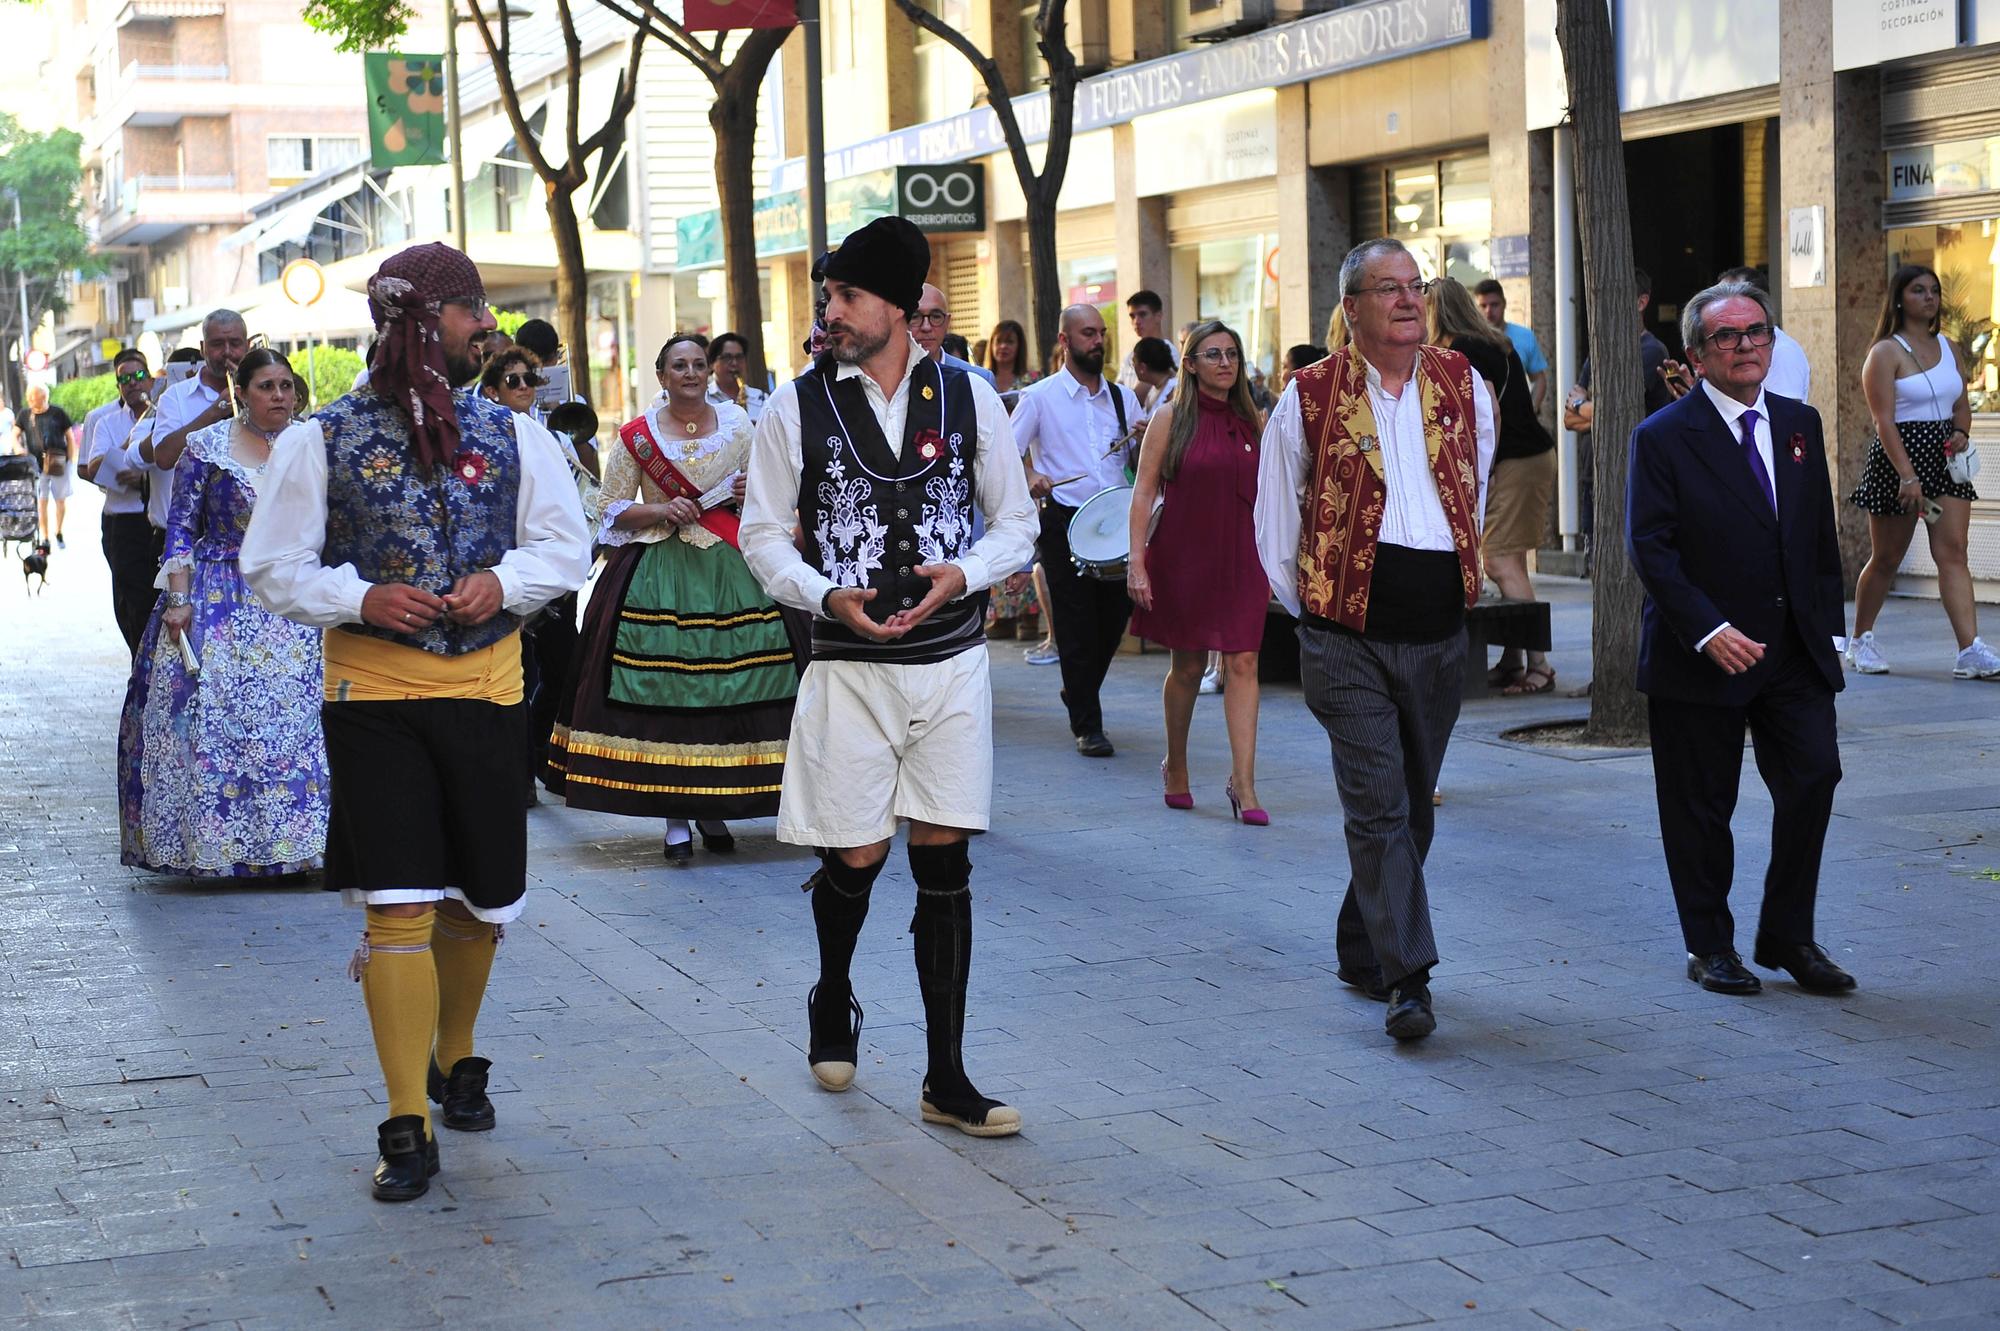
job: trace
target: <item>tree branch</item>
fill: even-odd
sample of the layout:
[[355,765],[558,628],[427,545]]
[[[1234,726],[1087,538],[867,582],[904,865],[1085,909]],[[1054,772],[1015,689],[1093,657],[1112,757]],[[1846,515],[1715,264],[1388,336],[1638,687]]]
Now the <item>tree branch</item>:
[[497,38],[481,0],[467,0],[469,10],[491,61],[503,109],[514,132],[517,147],[526,157],[538,177],[546,184],[553,183],[557,176],[524,119],[510,61],[510,34],[506,3],[502,2],[499,13],[500,30]]
[[[691,44],[681,26],[649,4],[635,4],[634,10],[628,11],[616,0],[597,0],[602,6],[632,25],[641,35],[650,36],[698,67],[704,67],[705,57],[699,47]],[[664,27],[654,22],[652,16],[657,16]]]
[[970,39],[912,0],[894,0],[896,7],[914,24],[937,37],[966,59],[985,84],[991,109],[999,120],[1017,177],[1024,183],[1040,180],[1027,153],[1025,140],[1014,112],[1005,74],[993,58],[980,50]]
[[697,39],[680,23],[662,11],[655,0],[629,0],[655,27],[672,35],[674,39],[669,45],[698,68],[714,85],[720,82],[724,68],[718,60],[710,56]]

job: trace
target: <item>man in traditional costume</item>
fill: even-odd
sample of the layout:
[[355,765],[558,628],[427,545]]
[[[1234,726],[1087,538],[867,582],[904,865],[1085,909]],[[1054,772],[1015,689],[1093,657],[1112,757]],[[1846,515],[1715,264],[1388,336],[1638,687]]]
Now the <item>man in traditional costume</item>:
[[[927,359],[908,331],[931,260],[928,243],[908,220],[887,216],[857,231],[825,260],[827,355],[770,397],[753,441],[741,542],[745,559],[774,600],[814,613],[811,662],[802,679],[783,779],[778,838],[821,850],[823,866],[809,881],[821,960],[820,980],[809,996],[809,1066],[820,1086],[838,1092],[853,1083],[862,1011],[851,990],[848,967],[898,820],[909,823],[908,860],[918,896],[912,930],[929,1047],[921,1116],[980,1137],[1018,1132],[1018,1111],[981,1095],[964,1072],[962,1049],[972,929],[968,835],[989,823],[992,776],[991,697],[983,625],[986,588],[1027,564],[1037,526],[1004,406],[983,380]],[[985,535],[971,540],[975,510],[984,516]]]
[[326,628],[323,720],[332,784],[326,884],[367,908],[367,928],[350,972],[361,982],[387,1087],[390,1117],[380,1125],[373,1195],[387,1202],[421,1197],[439,1166],[426,1095],[440,1102],[445,1126],[476,1132],[494,1126],[485,1059],[473,1056],[473,1031],[502,926],[521,913],[526,851],[520,625],[522,617],[583,583],[589,568],[589,536],[561,449],[540,425],[456,385],[477,374],[482,337],[495,326],[476,266],[456,249],[428,243],[387,259],[367,288],[378,335],[367,384],[328,406],[276,452],[240,557],[245,578],[271,611]]
[[1423,869],[1434,830],[1433,791],[1459,707],[1465,656],[1464,618],[1481,589],[1479,541],[1485,488],[1495,448],[1494,410],[1484,382],[1461,353],[1425,345],[1427,284],[1402,243],[1386,238],[1357,246],[1341,265],[1343,308],[1353,342],[1295,375],[1273,411],[1263,439],[1255,514],[1258,547],[1273,593],[1300,621],[1302,683],[1307,704],[1330,736],[1351,874],[1337,924],[1338,978],[1389,1005],[1384,1029],[1398,1040],[1420,1039],[1436,1029],[1428,983],[1437,956]]

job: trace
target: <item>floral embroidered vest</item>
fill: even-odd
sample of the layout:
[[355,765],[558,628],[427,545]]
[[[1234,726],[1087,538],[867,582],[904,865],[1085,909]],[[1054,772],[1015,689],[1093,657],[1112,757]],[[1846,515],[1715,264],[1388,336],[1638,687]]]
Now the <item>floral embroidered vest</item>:
[[[1386,498],[1385,467],[1362,358],[1347,348],[1295,375],[1310,471],[1302,515],[1298,589],[1303,609],[1361,634],[1366,629],[1373,569]],[[1477,437],[1471,366],[1461,354],[1446,349],[1421,346],[1410,390],[1419,392],[1431,473],[1455,543],[1468,609],[1476,603],[1480,588],[1476,463]]]
[[[977,412],[967,373],[933,362],[918,366],[910,376],[901,454],[887,443],[859,376],[838,379],[830,356],[797,380],[803,462],[798,508],[808,562],[838,586],[876,589],[864,612],[878,622],[920,603],[933,587],[929,579],[912,572],[917,565],[950,562],[970,547],[976,493],[974,466],[978,444]],[[820,617],[813,622],[814,659],[859,659],[906,664],[942,661],[983,642],[984,593],[944,605],[908,635],[885,644],[862,638],[836,621]]]
[[[515,545],[521,466],[512,413],[464,388],[453,392],[462,442],[451,467],[426,477],[412,460],[407,421],[396,407],[363,386],[316,413],[327,451],[327,526],[321,559],[328,567],[350,562],[362,578],[373,583],[404,582],[442,596],[464,574],[491,568]],[[414,637],[362,624],[340,625],[344,631],[374,636],[444,656],[461,655],[493,645],[518,629],[520,619],[504,610],[480,626],[461,626],[443,618]]]

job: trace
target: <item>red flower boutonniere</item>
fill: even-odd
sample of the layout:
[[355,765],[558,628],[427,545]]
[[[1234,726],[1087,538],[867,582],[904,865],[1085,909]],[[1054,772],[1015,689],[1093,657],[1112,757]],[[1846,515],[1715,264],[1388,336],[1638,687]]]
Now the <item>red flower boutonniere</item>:
[[487,469],[487,461],[483,455],[469,451],[462,451],[456,456],[453,463],[453,468],[456,473],[466,484],[476,486],[482,481]]
[[943,449],[944,442],[940,433],[936,430],[926,429],[918,432],[914,438],[920,457],[926,461],[934,460]]
[[1803,463],[1805,456],[1805,437],[1801,434],[1793,434],[1790,443],[1791,454],[1795,463]]

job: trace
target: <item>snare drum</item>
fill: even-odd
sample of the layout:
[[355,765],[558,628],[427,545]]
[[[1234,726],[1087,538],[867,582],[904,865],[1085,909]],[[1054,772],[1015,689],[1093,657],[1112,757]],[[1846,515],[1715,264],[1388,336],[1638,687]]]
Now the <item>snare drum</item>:
[[1081,575],[1104,581],[1121,582],[1125,580],[1130,550],[1129,514],[1134,491],[1131,486],[1118,486],[1099,491],[1075,511],[1069,524],[1068,533],[1072,561]]

